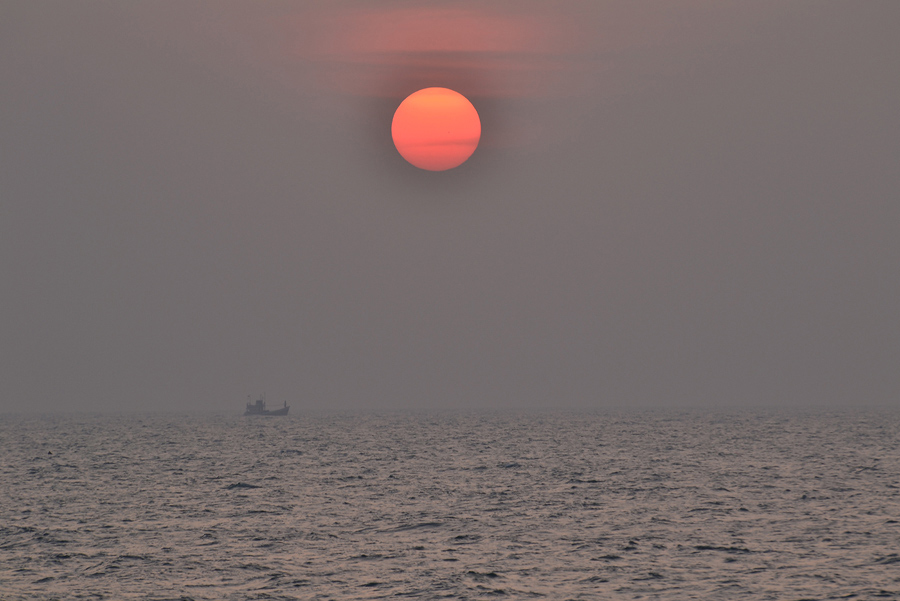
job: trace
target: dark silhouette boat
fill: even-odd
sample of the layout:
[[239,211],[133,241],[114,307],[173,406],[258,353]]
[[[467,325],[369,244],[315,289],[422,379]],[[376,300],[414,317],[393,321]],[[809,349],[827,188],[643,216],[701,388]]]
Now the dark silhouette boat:
[[264,396],[252,403],[249,400],[246,405],[245,416],[253,415],[270,416],[283,416],[288,414],[289,407],[284,401],[284,407],[272,410],[266,409],[266,404]]

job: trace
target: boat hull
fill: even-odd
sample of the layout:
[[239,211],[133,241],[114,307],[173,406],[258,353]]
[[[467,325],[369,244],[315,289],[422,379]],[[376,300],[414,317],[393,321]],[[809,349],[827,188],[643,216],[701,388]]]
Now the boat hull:
[[264,410],[261,412],[247,410],[244,415],[247,416],[257,415],[264,416],[284,416],[288,414],[289,407],[284,407],[276,410]]

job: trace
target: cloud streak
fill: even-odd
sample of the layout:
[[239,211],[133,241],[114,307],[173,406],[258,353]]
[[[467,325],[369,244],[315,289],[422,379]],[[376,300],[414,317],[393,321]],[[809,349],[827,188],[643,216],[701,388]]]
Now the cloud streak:
[[560,93],[561,76],[573,74],[571,62],[565,58],[576,51],[575,36],[563,34],[572,28],[559,18],[530,12],[503,13],[481,6],[451,8],[438,5],[424,7],[390,6],[366,9],[325,7],[309,11],[292,19],[287,27],[292,30],[293,45],[289,50],[299,60],[316,65],[320,83],[328,90],[360,96],[398,97],[420,88],[438,84],[460,90],[467,95],[502,98],[546,95]]

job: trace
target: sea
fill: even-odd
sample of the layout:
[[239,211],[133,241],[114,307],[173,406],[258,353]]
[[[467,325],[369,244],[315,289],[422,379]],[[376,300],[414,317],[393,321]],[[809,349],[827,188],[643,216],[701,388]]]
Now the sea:
[[0,415],[0,599],[227,600],[386,599],[732,599],[753,600],[900,599],[900,416],[897,412],[737,413],[639,411],[582,413],[347,414],[275,417],[227,415]]

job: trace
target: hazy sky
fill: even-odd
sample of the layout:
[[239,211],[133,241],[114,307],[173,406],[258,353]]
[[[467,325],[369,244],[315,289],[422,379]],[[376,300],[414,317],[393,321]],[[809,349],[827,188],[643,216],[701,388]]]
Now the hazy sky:
[[[399,0],[310,2],[3,0],[0,23],[0,410],[241,410],[247,395],[266,392],[270,402],[288,401],[297,411],[409,409],[805,406],[900,406],[900,1],[754,0],[412,2]],[[428,85],[450,87],[468,96],[482,116],[482,143],[467,164],[445,173],[420,172],[398,156],[389,137],[392,112],[406,95]]]

